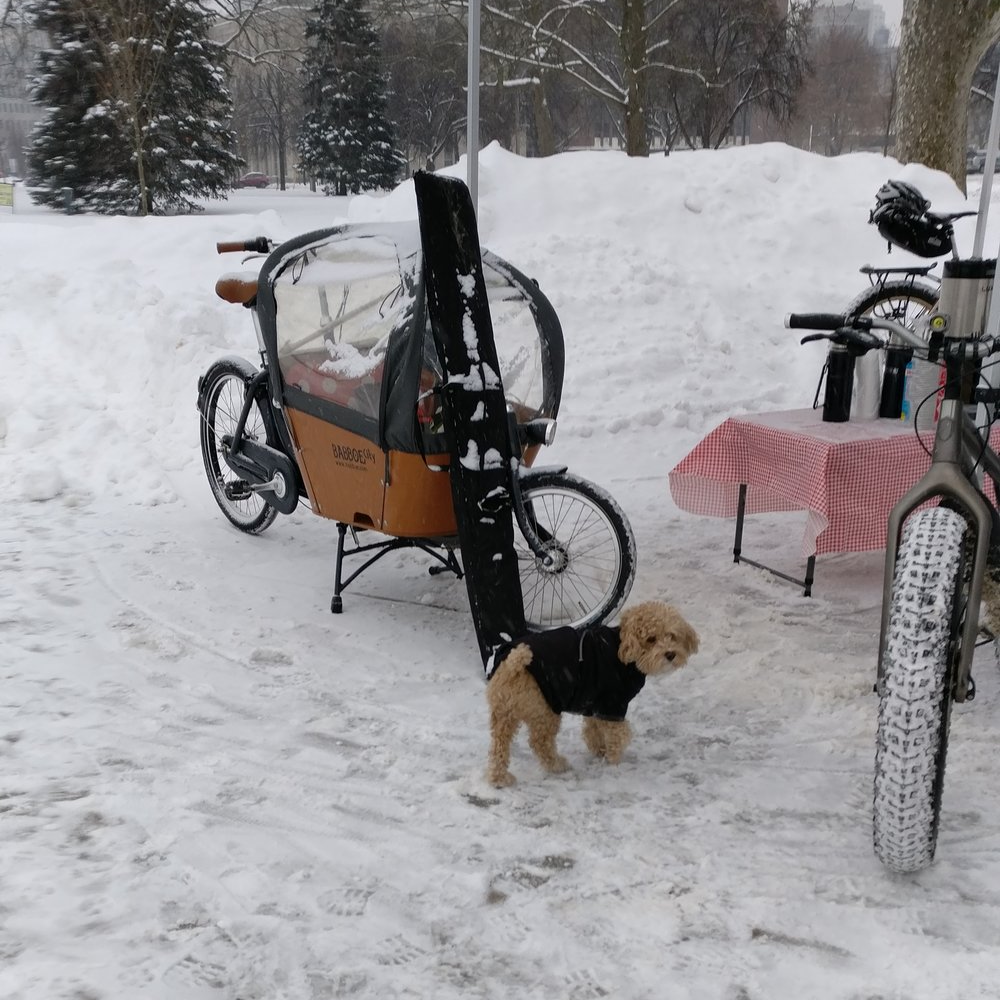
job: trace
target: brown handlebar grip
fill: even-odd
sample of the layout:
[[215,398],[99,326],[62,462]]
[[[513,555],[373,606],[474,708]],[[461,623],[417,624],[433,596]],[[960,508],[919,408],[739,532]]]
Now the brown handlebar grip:
[[229,241],[227,242],[219,242],[216,244],[217,248],[217,253],[221,254],[231,252],[240,252],[245,250],[246,246],[246,241]]

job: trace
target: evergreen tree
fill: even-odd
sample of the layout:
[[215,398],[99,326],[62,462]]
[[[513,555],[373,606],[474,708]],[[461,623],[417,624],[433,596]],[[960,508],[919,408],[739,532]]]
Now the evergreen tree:
[[235,152],[236,140],[228,125],[232,104],[223,77],[223,50],[208,39],[209,19],[193,0],[34,0],[33,9],[36,27],[48,33],[52,47],[41,53],[33,97],[48,113],[35,128],[29,152],[28,180],[40,202],[57,207],[63,206],[63,189],[70,188],[74,207],[104,212],[138,214],[197,209],[194,198],[224,194],[241,161]]
[[306,38],[311,44],[304,64],[304,104],[306,112],[298,142],[302,170],[318,180],[327,194],[343,194],[393,186],[405,162],[395,148],[394,128],[387,116],[387,85],[380,72],[381,42],[360,0],[319,0],[306,27]]

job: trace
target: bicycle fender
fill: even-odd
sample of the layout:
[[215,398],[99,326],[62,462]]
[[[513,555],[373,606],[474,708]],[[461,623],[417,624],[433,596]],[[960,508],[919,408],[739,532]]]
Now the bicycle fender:
[[198,390],[197,405],[200,412],[205,413],[205,389],[211,382],[217,368],[227,364],[237,367],[243,375],[245,382],[249,382],[258,372],[258,368],[241,356],[227,355],[215,361],[203,375],[199,377],[197,385]]

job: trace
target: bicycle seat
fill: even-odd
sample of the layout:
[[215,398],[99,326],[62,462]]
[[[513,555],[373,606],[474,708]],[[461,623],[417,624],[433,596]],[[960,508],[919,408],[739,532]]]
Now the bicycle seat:
[[937,213],[929,211],[926,212],[927,217],[936,222],[945,223],[949,223],[959,218],[976,215],[978,211],[972,210],[964,210],[964,211],[941,213]]
[[216,294],[224,300],[235,304],[248,305],[256,298],[258,286],[257,275],[250,273],[229,273],[220,277],[215,286]]

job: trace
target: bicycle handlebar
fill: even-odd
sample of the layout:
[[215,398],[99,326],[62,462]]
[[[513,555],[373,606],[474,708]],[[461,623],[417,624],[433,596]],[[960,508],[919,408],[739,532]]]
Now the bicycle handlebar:
[[[824,338],[848,347],[852,353],[862,354],[870,350],[888,347],[893,341],[884,341],[871,331],[880,330],[892,334],[896,342],[915,349],[927,351],[928,340],[894,320],[875,317],[818,313],[814,314],[788,314],[785,318],[785,327],[793,329],[804,329],[830,331],[830,333],[818,333],[801,338],[800,344]],[[1000,352],[1000,337],[989,341],[967,341],[963,349],[981,359]]]
[[253,239],[242,241],[217,242],[217,253],[221,254],[232,252],[244,252],[266,254],[270,252],[272,245],[270,240],[266,237],[258,237]]
[[825,313],[808,313],[804,314],[790,313],[785,316],[785,327],[791,329],[833,330],[852,325],[851,317],[846,315]]

